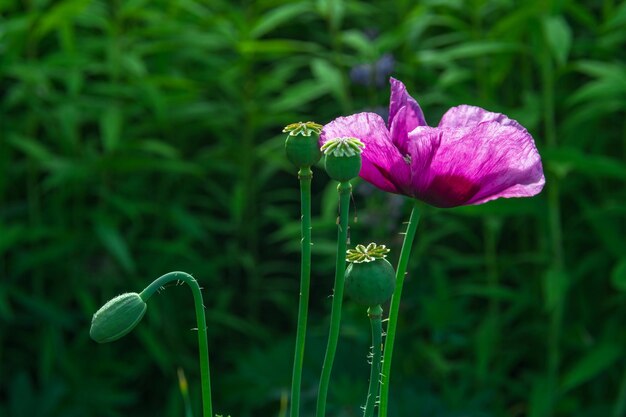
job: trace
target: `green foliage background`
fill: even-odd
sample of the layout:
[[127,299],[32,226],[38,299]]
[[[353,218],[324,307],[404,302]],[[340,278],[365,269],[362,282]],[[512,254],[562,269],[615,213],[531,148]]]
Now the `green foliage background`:
[[[191,272],[203,283],[208,314],[215,410],[241,417],[280,414],[289,388],[298,292],[299,204],[295,172],[284,159],[282,126],[303,119],[325,123],[340,115],[388,106],[388,84],[363,86],[349,76],[352,68],[391,53],[396,63],[392,75],[404,81],[434,125],[449,106],[467,103],[506,113],[527,127],[538,143],[547,177],[547,188],[537,197],[449,210],[425,209],[406,284],[394,365],[391,416],[621,417],[626,415],[626,238],[626,3],[612,0],[540,0],[312,1],[142,0],[2,0],[0,8],[0,417],[182,416],[184,407],[177,380],[177,368],[186,371],[195,413],[199,415],[199,384],[191,293],[184,287],[171,287],[151,302],[143,323],[128,337],[109,345],[95,345],[87,334],[92,313],[108,299],[124,291],[138,291],[162,273],[176,269]],[[326,337],[332,278],[336,208],[335,186],[316,168],[314,180],[314,267],[309,338],[303,381],[304,416],[311,416]],[[333,416],[359,416],[367,385],[368,326],[364,312],[348,303],[328,409]],[[396,258],[409,205],[402,197],[387,195],[359,183],[354,190],[359,222],[352,226],[352,243],[375,241],[392,247]]]

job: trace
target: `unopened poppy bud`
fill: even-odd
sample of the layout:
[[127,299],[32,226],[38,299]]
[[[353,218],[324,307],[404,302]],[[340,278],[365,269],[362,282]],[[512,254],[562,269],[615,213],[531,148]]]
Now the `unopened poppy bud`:
[[299,168],[305,167],[309,167],[317,163],[321,157],[321,152],[319,146],[317,137],[321,131],[322,126],[313,122],[299,122],[288,125],[282,131],[289,134],[285,143],[285,148],[287,157],[292,164]]
[[393,266],[385,259],[386,255],[389,251],[384,245],[377,245],[373,242],[366,246],[362,245],[357,245],[355,249],[348,250],[346,260],[350,263],[346,270],[345,279],[345,292],[349,296],[356,302],[362,305],[370,307],[385,303],[391,298],[395,288],[395,272]]
[[321,149],[325,155],[325,167],[328,174],[331,178],[337,181],[342,182],[348,181],[358,176],[361,168],[361,156],[362,150],[365,146],[359,139],[351,137],[334,138],[326,142]]
[[104,343],[114,341],[129,333],[139,322],[146,312],[147,305],[138,293],[124,293],[110,300],[95,313],[92,320],[90,331],[90,335],[93,340],[99,343]]

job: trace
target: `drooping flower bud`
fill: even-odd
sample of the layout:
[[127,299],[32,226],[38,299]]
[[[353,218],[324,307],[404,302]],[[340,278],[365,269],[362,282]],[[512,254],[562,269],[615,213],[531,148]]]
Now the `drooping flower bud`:
[[346,270],[345,279],[345,293],[358,303],[370,307],[382,304],[389,300],[393,293],[395,288],[395,272],[393,266],[385,259],[386,255],[389,251],[384,245],[378,245],[374,243],[370,243],[367,247],[363,245],[357,245],[355,249],[348,250],[346,260],[350,263]]
[[[321,152],[319,146],[317,136],[321,133],[322,126],[313,122],[299,122],[288,125],[284,128],[282,132],[289,133],[285,143],[286,155],[290,162],[298,168],[309,167],[317,163],[321,157]],[[315,136],[311,135],[315,132]]]
[[351,137],[342,137],[327,141],[321,148],[325,155],[325,167],[328,174],[331,178],[337,181],[342,182],[348,181],[358,176],[361,168],[361,156],[362,150],[365,146],[359,139]]
[[110,300],[97,311],[93,316],[90,330],[90,335],[93,340],[99,343],[104,343],[114,341],[129,333],[139,322],[146,312],[147,305],[141,297],[136,293],[124,293]]

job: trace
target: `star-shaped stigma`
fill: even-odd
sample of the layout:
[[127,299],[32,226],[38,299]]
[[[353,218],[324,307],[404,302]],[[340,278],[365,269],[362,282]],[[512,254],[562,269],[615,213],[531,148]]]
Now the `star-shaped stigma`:
[[352,137],[340,137],[327,141],[321,148],[325,155],[332,154],[337,157],[347,157],[361,154],[365,146],[363,142],[356,138]]
[[385,245],[378,245],[373,242],[366,246],[359,244],[353,249],[347,250],[346,262],[355,263],[361,263],[370,262],[374,261],[378,259],[384,259],[390,251]]
[[309,136],[313,133],[319,135],[323,127],[323,126],[314,122],[309,121],[307,122],[299,122],[290,124],[283,128],[283,133],[289,133],[290,136],[296,136],[300,135],[305,136]]

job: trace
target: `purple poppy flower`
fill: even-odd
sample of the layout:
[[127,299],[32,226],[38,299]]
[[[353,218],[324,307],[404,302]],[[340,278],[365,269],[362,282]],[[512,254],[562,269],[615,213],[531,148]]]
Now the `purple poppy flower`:
[[502,114],[489,112],[481,108],[467,105],[461,105],[450,109],[445,113],[437,127],[428,127],[419,105],[407,92],[402,82],[391,78],[391,93],[388,125],[375,113],[360,113],[345,117],[340,117],[325,125],[320,136],[320,144],[337,137],[356,137],[365,143],[360,174],[362,178],[383,190],[416,198],[434,206],[443,208],[479,204],[502,197],[524,197],[536,195],[542,190],[545,182],[541,161],[532,137],[519,123]]

